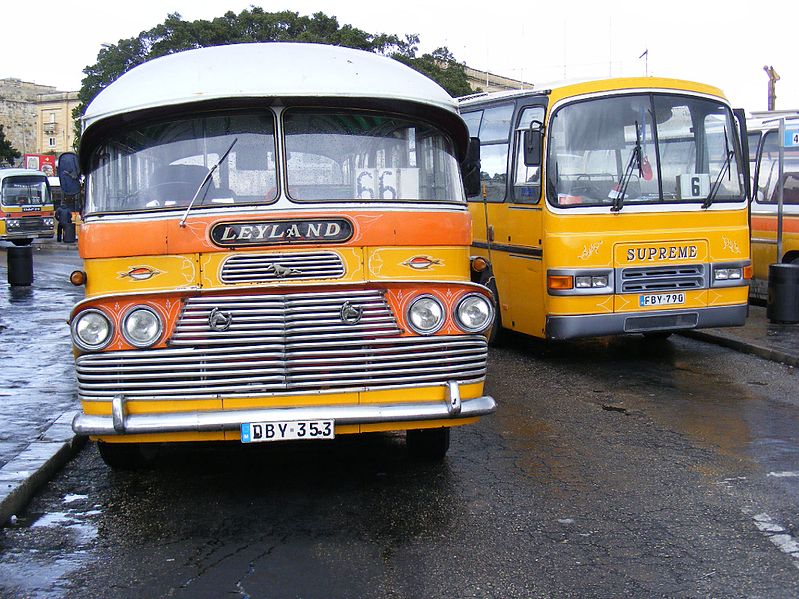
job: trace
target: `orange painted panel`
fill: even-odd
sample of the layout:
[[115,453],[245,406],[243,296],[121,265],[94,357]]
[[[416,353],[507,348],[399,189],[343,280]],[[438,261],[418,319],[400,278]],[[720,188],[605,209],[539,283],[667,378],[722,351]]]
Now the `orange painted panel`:
[[[215,225],[226,222],[259,222],[277,220],[320,218],[348,218],[353,224],[354,234],[347,242],[336,244],[307,244],[303,247],[368,246],[467,246],[471,244],[471,221],[468,211],[442,211],[419,212],[414,211],[309,212],[243,214],[209,217],[194,214],[188,220],[185,227],[179,227],[179,218],[114,222],[87,222],[82,225],[79,243],[80,254],[85,259],[145,255],[180,254],[203,252],[229,251],[210,242],[209,232]],[[292,244],[264,246],[269,248],[292,247]]]

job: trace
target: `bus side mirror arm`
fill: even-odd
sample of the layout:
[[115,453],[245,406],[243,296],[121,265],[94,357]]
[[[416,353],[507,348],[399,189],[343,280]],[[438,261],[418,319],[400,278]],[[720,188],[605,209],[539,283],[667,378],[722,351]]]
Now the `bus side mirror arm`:
[[744,109],[734,109],[733,112],[738,122],[739,126],[740,139],[742,155],[742,160],[745,195],[746,199],[750,202],[752,198],[752,193],[750,175],[751,177],[750,169],[749,154],[748,133],[746,123],[746,114]]
[[461,165],[462,169],[462,175],[466,197],[474,197],[480,195],[481,190],[480,169],[480,140],[476,137],[470,137],[466,157]]
[[529,128],[524,131],[523,136],[523,158],[525,166],[530,167],[537,167],[541,165],[542,158],[543,136],[543,122],[534,119],[530,124]]

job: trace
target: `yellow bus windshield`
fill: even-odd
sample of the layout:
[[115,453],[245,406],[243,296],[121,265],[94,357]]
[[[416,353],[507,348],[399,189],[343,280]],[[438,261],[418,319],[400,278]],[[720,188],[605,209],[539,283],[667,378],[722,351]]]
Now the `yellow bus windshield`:
[[725,201],[740,201],[744,192],[733,116],[726,105],[716,100],[672,94],[628,94],[569,103],[556,110],[550,121],[547,171],[548,201],[558,207],[598,205]]

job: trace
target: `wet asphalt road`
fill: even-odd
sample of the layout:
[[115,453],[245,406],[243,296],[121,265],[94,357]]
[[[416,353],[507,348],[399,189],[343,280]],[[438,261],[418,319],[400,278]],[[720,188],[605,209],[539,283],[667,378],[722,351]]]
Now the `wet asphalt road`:
[[164,450],[154,470],[137,473],[109,471],[91,443],[36,498],[15,525],[0,530],[0,597],[187,597],[798,597],[799,593],[799,387],[795,369],[676,335],[663,343],[634,337],[551,344],[516,338],[491,354],[487,388],[499,401],[499,412],[474,426],[457,429],[447,461],[434,465],[409,462],[401,435],[342,437],[330,443],[258,446],[183,446]]
[[67,322],[72,306],[83,297],[83,289],[69,284],[69,274],[82,263],[74,251],[52,250],[34,248],[33,258],[34,276],[33,285],[24,287],[12,287],[8,285],[6,247],[0,247],[0,371],[2,375],[0,386],[0,467],[24,449],[37,434],[51,424],[66,410],[78,408],[78,402],[74,382],[74,367],[71,353],[72,349]]

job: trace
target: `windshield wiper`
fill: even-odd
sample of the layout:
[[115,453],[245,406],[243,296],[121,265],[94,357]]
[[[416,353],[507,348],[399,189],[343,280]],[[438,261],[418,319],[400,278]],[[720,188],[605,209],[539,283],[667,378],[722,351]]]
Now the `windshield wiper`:
[[728,174],[728,180],[731,180],[731,162],[734,152],[730,149],[728,139],[727,130],[725,126],[724,130],[725,150],[725,159],[721,169],[707,197],[702,204],[702,209],[706,209],[711,206],[716,195],[721,186],[721,181],[726,171]]
[[635,121],[636,142],[631,152],[630,157],[625,172],[617,184],[613,201],[611,212],[617,212],[622,209],[625,195],[634,169],[637,167],[640,178],[642,175],[642,151],[640,137],[639,122]]
[[187,208],[179,224],[180,227],[185,227],[185,222],[194,203],[202,190],[211,178],[213,173],[226,158],[237,142],[238,138],[235,138],[227,150],[219,159],[208,172],[199,186]]

